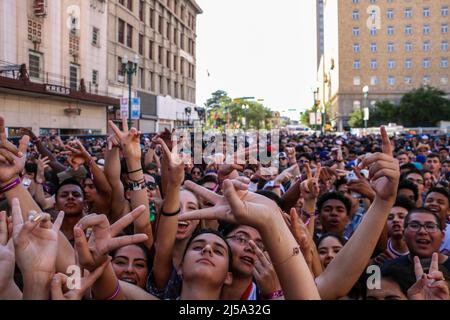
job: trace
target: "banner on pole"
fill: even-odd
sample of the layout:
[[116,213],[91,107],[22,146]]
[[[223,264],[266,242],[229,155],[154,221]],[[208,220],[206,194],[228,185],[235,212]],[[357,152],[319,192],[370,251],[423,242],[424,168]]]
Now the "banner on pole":
[[128,119],[129,115],[128,114],[128,98],[121,98],[120,101],[120,113],[122,118],[124,118],[124,117]]
[[131,112],[131,119],[135,120],[139,120],[140,119],[141,107],[140,102],[141,104],[140,98],[134,98],[132,99]]

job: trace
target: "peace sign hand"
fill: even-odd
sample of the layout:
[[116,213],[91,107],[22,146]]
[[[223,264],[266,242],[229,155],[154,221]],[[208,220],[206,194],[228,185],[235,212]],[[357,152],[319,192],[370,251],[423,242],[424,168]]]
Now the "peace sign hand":
[[315,174],[313,177],[309,164],[305,164],[307,179],[300,184],[300,188],[301,194],[305,200],[311,200],[315,199],[319,196],[320,192],[319,179],[321,172],[321,165],[319,164],[317,165],[317,169]]
[[167,171],[169,183],[173,186],[181,186],[185,176],[184,167],[184,161],[177,151],[178,147],[177,143],[172,143],[172,152],[169,148],[164,140],[161,137],[157,136],[151,141],[161,146],[162,152],[162,161],[167,164]]
[[414,269],[416,277],[417,282],[408,290],[407,294],[409,300],[450,300],[449,288],[444,278],[443,273],[438,270],[438,263],[439,257],[438,253],[433,253],[429,273],[425,274],[419,259],[416,255],[414,258]]
[[114,132],[116,136],[119,140],[121,144],[124,154],[127,159],[129,158],[136,161],[140,161],[141,159],[140,136],[140,132],[135,128],[131,128],[129,131],[127,119],[123,117],[122,122],[123,132],[111,121],[109,121],[109,126]]
[[[94,270],[106,261],[108,252],[123,246],[143,242],[149,238],[144,234],[139,234],[117,237],[120,232],[145,212],[146,207],[143,205],[138,207],[126,215],[110,226],[108,219],[105,215],[101,215],[93,214],[83,217],[74,228],[75,244],[75,248],[79,264],[84,268],[90,271]],[[88,241],[83,231],[92,226],[92,234]]]
[[358,166],[359,169],[369,168],[369,178],[371,186],[376,192],[377,197],[384,201],[394,202],[397,194],[397,190],[400,176],[399,161],[392,156],[392,146],[386,131],[385,127],[381,127],[382,145],[382,153],[371,154],[364,158]]

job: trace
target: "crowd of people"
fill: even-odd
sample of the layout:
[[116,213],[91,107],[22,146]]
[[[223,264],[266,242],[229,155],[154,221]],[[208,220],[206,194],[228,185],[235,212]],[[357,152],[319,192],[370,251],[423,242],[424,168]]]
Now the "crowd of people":
[[25,128],[17,145],[7,139],[5,131],[7,119],[0,118],[0,299],[81,300],[284,300],[336,300],[340,299],[371,300],[449,300],[450,272],[450,142],[447,136],[397,135],[390,137],[382,126],[380,134],[361,137],[346,135],[280,135],[280,141],[269,141],[265,152],[272,152],[271,143],[279,143],[279,149],[269,164],[250,157],[250,151],[257,143],[232,150],[238,156],[245,156],[245,163],[229,163],[220,152],[203,158],[200,164],[193,161],[196,150],[180,152],[178,136],[168,131],[147,136],[128,126],[124,118],[121,128],[109,121],[109,137],[88,138],[40,136]]

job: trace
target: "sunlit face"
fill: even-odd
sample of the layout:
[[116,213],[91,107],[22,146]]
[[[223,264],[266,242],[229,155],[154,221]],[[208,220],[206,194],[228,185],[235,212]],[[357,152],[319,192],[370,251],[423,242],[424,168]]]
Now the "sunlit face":
[[183,281],[208,282],[208,286],[212,285],[220,287],[224,284],[231,284],[232,277],[229,271],[229,259],[230,257],[227,245],[223,239],[216,235],[211,233],[205,233],[198,236],[190,243],[182,262],[179,272],[183,278]]
[[401,290],[400,286],[394,281],[390,279],[386,278],[381,278],[381,289],[368,289],[367,294],[367,300],[407,300],[407,298]]
[[199,181],[202,177],[202,171],[198,168],[194,167],[191,172],[192,177],[193,181]]
[[256,244],[262,248],[263,246],[261,237],[259,233],[255,228],[248,226],[240,226],[232,231],[227,237],[227,241],[231,248],[233,256],[233,264],[232,262],[233,273],[234,273],[246,276],[253,276],[254,264],[256,260],[256,255],[253,249],[249,246],[248,240],[253,240]]
[[84,184],[84,190],[86,201],[90,202],[94,201],[97,194],[97,191],[94,184],[92,179],[88,178],[86,178]]
[[118,279],[131,283],[138,286],[138,287],[145,288],[148,274],[149,273],[148,266],[148,262],[146,256],[143,251],[139,246],[133,245],[128,245],[117,250],[115,256],[112,261],[112,265],[115,273]]
[[430,190],[428,189],[432,188],[433,184],[432,174],[429,172],[425,172],[423,176],[424,180],[424,186],[425,190]]
[[80,187],[76,185],[72,185],[68,184],[61,187],[58,192],[56,196],[56,209],[64,211],[66,216],[73,215],[79,215],[83,213],[84,201],[83,193]]
[[[185,190],[180,190],[180,203],[181,213],[185,213],[190,211],[199,210],[199,204],[197,199],[194,194],[189,191]],[[199,220],[191,220],[187,221],[178,221],[178,228],[176,238],[178,240],[184,240],[190,238],[197,227],[199,223]]]
[[392,208],[389,215],[388,216],[387,223],[388,231],[388,235],[393,238],[397,238],[401,239],[403,237],[404,227],[404,219],[408,213],[408,210],[402,207],[397,206]]
[[438,214],[438,215],[441,219],[442,223],[445,223],[449,214],[450,214],[449,202],[447,198],[442,194],[437,192],[432,192],[426,197],[424,206],[428,209]]
[[336,257],[337,253],[341,250],[343,246],[340,241],[336,238],[332,236],[328,236],[319,243],[318,250],[321,262],[324,269],[328,266],[331,261]]
[[438,252],[444,237],[444,232],[438,228],[433,232],[428,231],[423,227],[416,231],[412,230],[412,223],[425,225],[428,224],[433,224],[437,225],[437,222],[434,216],[428,213],[422,213],[418,212],[410,215],[408,219],[408,225],[404,232],[404,237],[411,255],[416,255],[420,258],[430,258],[434,252]]
[[345,228],[349,221],[348,213],[344,203],[339,200],[335,199],[328,199],[323,205],[320,214],[320,218],[323,232],[331,232],[339,234],[343,233]]
[[406,164],[410,162],[410,161],[409,157],[405,154],[402,154],[397,156],[397,160],[398,160],[400,165]]
[[425,168],[430,171],[435,175],[437,175],[438,174],[441,167],[441,163],[439,157],[428,157],[425,164]]

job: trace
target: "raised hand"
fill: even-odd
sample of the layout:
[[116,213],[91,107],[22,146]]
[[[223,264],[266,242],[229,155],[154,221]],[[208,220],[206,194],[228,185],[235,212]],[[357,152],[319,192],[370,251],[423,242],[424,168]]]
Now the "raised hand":
[[158,136],[152,140],[157,144],[161,146],[162,150],[162,158],[163,162],[167,164],[167,178],[169,183],[174,186],[181,186],[184,179],[184,162],[182,156],[179,155],[177,151],[177,144],[173,144],[172,150],[171,152],[164,140]]
[[178,216],[179,221],[204,219],[211,220],[223,220],[230,223],[247,225],[255,227],[257,229],[264,226],[273,214],[281,213],[280,209],[275,202],[263,196],[249,192],[244,192],[240,197],[238,190],[248,190],[248,184],[236,179],[234,180],[225,180],[223,184],[224,196],[221,196],[205,188],[194,184],[187,180],[185,186],[197,195],[214,204],[213,207],[187,212]]
[[108,150],[112,150],[114,148],[121,148],[121,144],[119,138],[114,134],[112,134],[108,136],[107,141]]
[[413,286],[409,288],[407,295],[409,300],[450,300],[449,290],[448,286],[444,278],[443,273],[439,271],[438,267],[439,253],[433,253],[431,263],[428,274],[424,273],[422,266],[418,257],[416,255],[414,258],[414,269],[417,282]]
[[[126,215],[110,226],[108,219],[105,215],[101,215],[93,214],[83,217],[74,228],[75,244],[75,249],[80,266],[92,272],[107,260],[109,252],[123,246],[143,242],[149,238],[144,234],[139,234],[117,237],[120,232],[145,212],[146,206],[139,206],[131,212]],[[84,233],[87,228],[92,228],[92,233],[88,241]]]
[[351,192],[355,192],[360,194],[366,197],[372,201],[374,200],[376,194],[374,190],[367,179],[360,173],[360,169],[356,166],[353,171],[358,178],[358,180],[351,181],[347,183],[348,190]]
[[97,268],[91,273],[84,271],[85,275],[80,279],[80,288],[67,289],[67,281],[69,278],[67,275],[60,273],[54,275],[51,284],[51,296],[52,300],[81,300],[86,292],[95,282],[103,273],[106,267],[110,263],[111,259],[110,256],[104,263]]
[[25,156],[28,146],[29,140],[29,136],[23,136],[21,140],[18,148],[6,139],[5,124],[4,117],[0,117],[0,186],[8,183],[19,176],[19,175],[23,170],[26,160],[26,156]]
[[368,168],[369,170],[369,179],[371,186],[375,191],[377,196],[384,201],[395,201],[400,176],[400,172],[398,160],[393,157],[392,152],[392,146],[386,131],[385,127],[381,127],[382,145],[382,153],[378,153],[372,154],[364,158],[358,166],[359,169]]
[[89,162],[91,157],[91,156],[84,147],[82,143],[78,140],[75,140],[72,144],[73,146],[69,145],[69,144],[65,146],[66,150],[70,151],[69,152],[69,157],[68,161],[75,171],[77,171],[81,165],[82,165]]
[[256,258],[254,265],[253,275],[260,290],[263,295],[267,295],[276,291],[281,290],[281,286],[278,277],[272,264],[269,255],[261,250],[251,239],[249,242],[250,246],[253,250],[255,252]]
[[297,212],[295,208],[291,208],[290,215],[284,214],[283,213],[283,217],[290,230],[300,247],[304,256],[306,262],[311,269],[313,257],[313,251],[312,253],[313,247],[312,238],[307,227],[304,223],[298,216]]
[[8,233],[8,227],[9,225],[7,219],[6,212],[2,211],[0,214],[0,271],[0,293],[1,293],[8,289],[14,283],[14,279],[15,255],[13,242],[11,237],[11,229]]
[[123,117],[122,121],[123,131],[122,131],[111,121],[109,121],[109,126],[114,132],[116,136],[120,142],[125,156],[127,159],[127,163],[129,158],[139,162],[141,159],[140,136],[140,132],[135,128],[128,129],[127,119]]
[[54,273],[58,246],[58,232],[61,226],[64,216],[64,212],[60,212],[53,225],[50,221],[50,215],[43,213],[30,212],[28,220],[24,222],[19,201],[16,197],[12,202],[13,238],[17,263],[24,277],[38,273],[44,274],[50,276]]
[[301,183],[300,188],[301,194],[304,199],[307,200],[317,199],[317,196],[318,198],[320,192],[319,179],[321,172],[321,167],[318,163],[315,175],[313,177],[309,164],[305,164],[307,179]]
[[43,159],[40,155],[39,157],[36,161],[37,166],[36,181],[38,183],[42,184],[45,180],[45,169],[49,167],[50,159],[49,161],[48,157],[43,157]]

